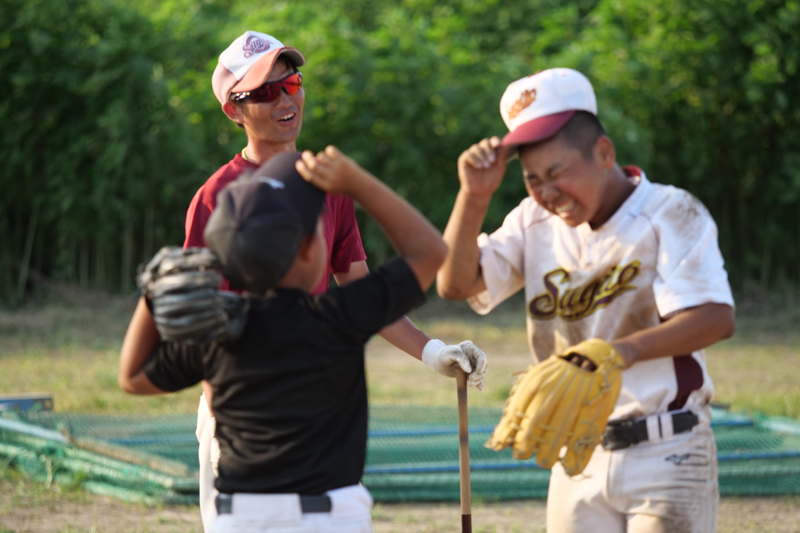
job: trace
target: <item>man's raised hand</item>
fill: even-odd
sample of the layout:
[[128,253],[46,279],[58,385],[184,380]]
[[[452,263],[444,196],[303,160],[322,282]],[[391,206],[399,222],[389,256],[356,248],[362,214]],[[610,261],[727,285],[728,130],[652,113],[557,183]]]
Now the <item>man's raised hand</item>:
[[506,159],[507,147],[501,146],[501,140],[495,136],[481,141],[473,145],[462,153],[458,160],[458,171],[462,189],[469,194],[477,196],[491,196],[499,187],[506,170]]

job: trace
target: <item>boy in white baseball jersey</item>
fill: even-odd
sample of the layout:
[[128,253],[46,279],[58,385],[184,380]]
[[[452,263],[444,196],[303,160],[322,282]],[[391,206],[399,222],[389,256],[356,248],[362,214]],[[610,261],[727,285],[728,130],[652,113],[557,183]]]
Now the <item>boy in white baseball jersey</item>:
[[[550,69],[511,83],[500,102],[501,113],[510,131],[502,141],[495,136],[470,147],[458,160],[460,190],[444,235],[450,252],[438,276],[438,291],[448,299],[467,299],[474,310],[483,315],[524,287],[529,341],[534,359],[540,361],[588,338],[608,340],[626,362],[622,391],[602,440],[582,476],[568,477],[559,463],[553,468],[548,499],[547,527],[549,532],[714,532],[718,502],[716,450],[707,406],[714,388],[706,370],[704,348],[734,333],[733,301],[717,240],[716,225],[704,205],[685,190],[650,182],[640,168],[617,166],[614,146],[597,118],[597,103],[590,82],[580,73],[570,69]],[[503,177],[508,156],[519,154],[528,196],[506,218],[501,228],[490,235],[479,233],[491,198]]]

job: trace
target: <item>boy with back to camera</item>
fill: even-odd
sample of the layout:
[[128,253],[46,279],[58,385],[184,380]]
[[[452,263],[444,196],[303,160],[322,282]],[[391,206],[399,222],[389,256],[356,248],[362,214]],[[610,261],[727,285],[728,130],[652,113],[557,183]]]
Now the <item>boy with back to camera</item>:
[[[216,416],[216,434],[220,447],[217,510],[212,532],[372,532],[369,493],[359,484],[365,463],[367,431],[367,398],[364,365],[364,345],[370,337],[424,301],[424,291],[430,286],[447,250],[437,230],[411,206],[334,147],[315,157],[310,152],[277,154],[249,180],[235,182],[224,189],[205,231],[206,242],[219,259],[225,276],[248,292],[249,310],[245,329],[235,341],[193,345],[158,341],[147,325],[150,312],[145,304],[138,307],[127,332],[120,357],[120,385],[134,394],[158,394],[180,390],[206,380],[213,386],[212,408]],[[400,255],[363,278],[315,297],[310,294],[326,271],[326,245],[320,216],[327,192],[352,197],[380,224]]]
[[[462,153],[458,163],[460,190],[444,235],[450,252],[438,276],[438,291],[449,299],[467,299],[474,310],[483,315],[524,287],[530,348],[535,360],[542,361],[588,339],[597,338],[623,359],[622,389],[603,437],[581,476],[568,477],[560,463],[552,469],[547,508],[547,531],[552,532],[715,532],[718,497],[716,450],[708,406],[714,387],[706,370],[704,348],[734,333],[733,301],[717,240],[716,225],[705,207],[687,191],[650,182],[640,168],[618,166],[613,143],[597,118],[597,103],[590,82],[580,73],[570,69],[550,69],[511,83],[500,101],[501,114],[510,131],[502,141],[496,137],[483,140]],[[519,154],[527,196],[506,218],[501,228],[490,235],[479,232],[492,196],[503,178],[508,157]]]
[[[224,114],[246,133],[247,146],[229,162],[221,167],[198,189],[187,211],[185,247],[205,247],[204,231],[208,220],[216,207],[217,194],[226,185],[246,172],[253,172],[275,155],[284,152],[297,152],[297,140],[302,130],[306,90],[299,68],[307,63],[301,50],[285,45],[273,36],[255,31],[246,31],[232,42],[220,55],[211,80],[211,86]],[[327,247],[329,274],[324,275],[312,294],[320,294],[326,292],[331,273],[338,285],[343,285],[369,274],[352,199],[328,194],[322,218]],[[469,374],[469,384],[480,389],[486,369],[486,355],[469,340],[450,346],[438,339],[432,339],[404,316],[379,334],[390,343],[438,372],[453,377],[452,362],[457,360]],[[198,406],[197,435],[199,443],[200,508],[204,524],[211,524],[214,516],[214,465],[218,458],[218,449],[213,439],[215,422],[208,402],[212,394],[207,382],[203,382],[204,393]],[[221,288],[228,289],[227,279]]]

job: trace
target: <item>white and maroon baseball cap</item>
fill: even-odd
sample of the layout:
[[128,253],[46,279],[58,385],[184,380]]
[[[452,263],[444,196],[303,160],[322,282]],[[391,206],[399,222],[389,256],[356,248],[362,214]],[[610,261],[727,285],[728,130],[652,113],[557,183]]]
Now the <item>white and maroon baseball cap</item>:
[[272,36],[263,33],[252,31],[248,31],[239,37],[220,55],[218,64],[212,76],[212,88],[219,102],[223,105],[228,101],[231,93],[249,91],[257,88],[263,84],[279,56],[285,55],[298,67],[305,64],[305,59],[301,52],[294,48],[285,46]]
[[505,147],[538,142],[553,136],[572,118],[576,111],[584,111],[597,115],[596,97],[590,82],[585,76],[576,70],[565,68],[555,68],[542,71],[511,83],[507,88],[500,102],[500,109],[502,117],[509,130],[502,143]]

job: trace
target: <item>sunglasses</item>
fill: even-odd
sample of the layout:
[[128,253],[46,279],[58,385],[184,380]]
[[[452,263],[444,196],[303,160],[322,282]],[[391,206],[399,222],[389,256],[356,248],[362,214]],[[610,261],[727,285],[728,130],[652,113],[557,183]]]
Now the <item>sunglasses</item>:
[[268,82],[251,91],[232,93],[229,101],[240,102],[248,99],[253,103],[268,103],[276,101],[279,97],[283,88],[289,95],[294,95],[302,88],[302,75],[299,71],[281,80],[273,82]]

